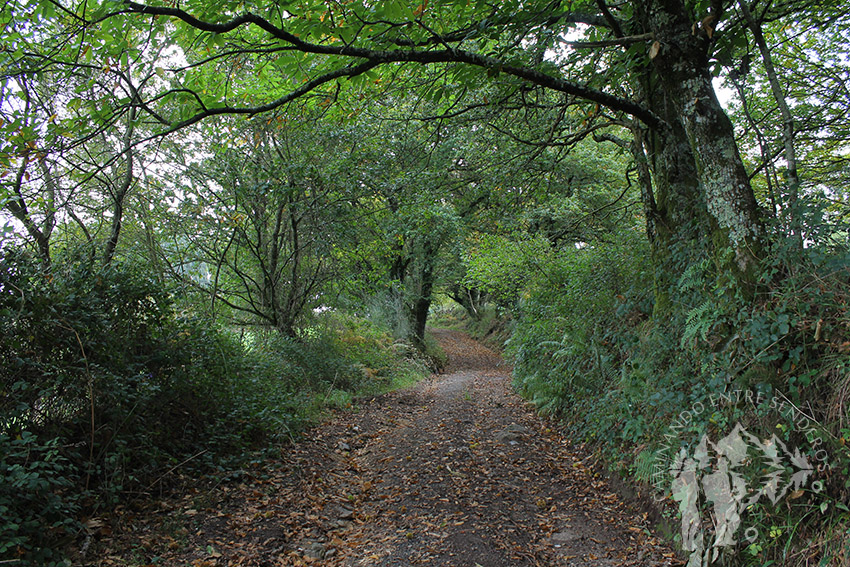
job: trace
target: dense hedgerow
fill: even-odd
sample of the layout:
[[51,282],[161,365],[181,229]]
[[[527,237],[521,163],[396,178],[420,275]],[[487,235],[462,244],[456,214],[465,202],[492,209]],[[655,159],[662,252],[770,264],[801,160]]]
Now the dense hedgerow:
[[[663,451],[692,450],[704,434],[717,439],[738,422],[763,439],[777,438],[820,467],[817,478],[824,485],[821,491],[808,486],[782,507],[766,506],[763,502],[747,511],[740,530],[753,529],[769,536],[725,550],[737,564],[795,564],[792,557],[819,557],[823,565],[840,564],[848,559],[848,515],[850,511],[850,453],[843,445],[850,435],[850,262],[846,227],[823,220],[824,209],[809,204],[801,210],[806,220],[806,245],[802,248],[778,235],[763,265],[756,297],[741,297],[726,289],[710,258],[690,258],[673,290],[666,290],[671,309],[654,314],[653,274],[648,272],[648,251],[639,238],[627,232],[613,243],[552,252],[545,262],[546,274],[530,274],[514,312],[515,326],[508,350],[514,357],[516,386],[542,410],[564,419],[578,437],[593,443],[613,469],[648,486],[658,480],[655,462]],[[717,408],[718,395],[737,390],[761,393],[765,399],[778,398],[795,411],[781,415],[766,404],[739,403]],[[684,428],[676,430],[677,447],[670,447],[669,428],[695,407],[713,408],[689,420]],[[800,426],[804,415],[809,418],[806,432]]]

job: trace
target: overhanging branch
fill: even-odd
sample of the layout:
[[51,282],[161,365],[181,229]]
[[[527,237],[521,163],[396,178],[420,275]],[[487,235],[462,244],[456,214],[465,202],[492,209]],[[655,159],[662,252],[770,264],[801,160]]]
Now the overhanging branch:
[[224,106],[211,108],[207,108],[184,120],[175,124],[157,136],[167,135],[186,127],[193,125],[208,117],[223,115],[255,115],[274,110],[308,93],[321,85],[339,78],[357,76],[379,65],[379,62],[368,62],[327,73],[308,82],[300,87],[273,101],[262,105],[246,107]]
[[323,74],[306,83],[301,87],[270,103],[253,107],[238,107],[226,106],[207,109],[169,128],[165,134],[193,124],[209,116],[227,114],[256,114],[272,110],[303,95],[322,84],[341,77],[357,75],[382,64],[397,63],[418,63],[422,64],[461,63],[487,69],[492,72],[510,75],[536,85],[595,102],[610,109],[628,114],[654,128],[660,127],[663,123],[661,119],[647,108],[629,99],[618,97],[590,87],[558,77],[554,77],[536,69],[509,63],[499,58],[452,47],[444,41],[445,49],[402,49],[380,50],[358,47],[351,45],[321,45],[302,40],[290,32],[255,14],[247,13],[235,17],[225,23],[215,23],[202,20],[178,8],[150,6],[127,0],[125,13],[130,13],[177,18],[195,29],[215,33],[228,33],[242,26],[253,25],[279,40],[304,53],[363,59],[364,63]]

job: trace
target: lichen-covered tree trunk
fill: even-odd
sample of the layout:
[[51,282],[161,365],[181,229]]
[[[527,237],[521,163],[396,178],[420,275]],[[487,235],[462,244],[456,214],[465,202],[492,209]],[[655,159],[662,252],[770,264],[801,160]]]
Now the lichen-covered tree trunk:
[[652,188],[643,193],[656,276],[656,314],[664,314],[670,308],[670,294],[685,266],[708,256],[713,258],[720,274],[735,288],[749,295],[754,289],[758,262],[763,246],[764,231],[757,204],[736,143],[731,122],[717,99],[712,86],[708,55],[715,16],[701,19],[689,13],[682,0],[658,0],[638,4],[633,33],[652,33],[657,41],[650,66],[634,66],[631,76],[633,85],[649,108],[662,119],[662,124],[645,132],[636,132],[633,152],[637,158],[644,158],[651,174]]
[[635,88],[654,113],[663,118],[666,126],[645,131],[636,124],[633,130],[632,154],[637,163],[654,271],[655,305],[654,309],[657,316],[664,316],[672,307],[672,296],[679,276],[688,265],[703,258],[709,252],[711,233],[711,218],[707,209],[704,189],[699,180],[693,150],[676,108],[658,76],[651,67],[645,67],[643,74],[633,74]]
[[[653,67],[677,117],[671,128],[683,127],[693,158],[700,196],[709,215],[711,236],[715,259],[720,269],[727,272],[734,284],[743,291],[751,292],[754,286],[758,262],[763,248],[764,230],[758,206],[735,139],[732,124],[715,95],[709,70],[708,51],[714,30],[714,22],[723,15],[714,13],[695,21],[681,0],[659,0],[648,5],[647,22],[659,43],[658,53],[653,59]],[[731,256],[722,253],[726,248],[732,251]],[[704,205],[691,201],[696,207]]]

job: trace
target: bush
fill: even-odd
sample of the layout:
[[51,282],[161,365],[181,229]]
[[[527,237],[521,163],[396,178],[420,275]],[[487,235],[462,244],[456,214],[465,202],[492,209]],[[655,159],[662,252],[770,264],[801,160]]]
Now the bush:
[[121,263],[101,268],[85,249],[58,258],[47,272],[24,252],[6,250],[0,258],[0,408],[0,439],[5,479],[2,505],[13,519],[4,523],[4,540],[18,542],[0,552],[0,557],[36,561],[53,556],[51,551],[83,501],[89,512],[113,504],[124,491],[148,486],[170,468],[194,456],[205,455],[188,466],[210,464],[214,456],[242,446],[257,428],[240,426],[248,421],[248,410],[238,400],[248,386],[239,343],[208,322],[176,317],[168,290],[147,276],[140,267]]
[[74,469],[62,455],[56,439],[42,443],[31,433],[23,432],[16,439],[0,432],[0,560],[16,560],[15,565],[65,565],[61,555],[53,549],[52,544],[75,534],[78,527],[75,517],[79,509],[79,495],[73,492],[76,476]]
[[525,290],[515,312],[516,320],[512,337],[508,342],[508,351],[514,359],[516,380],[519,389],[545,412],[557,414],[595,397],[607,387],[623,354],[615,338],[618,334],[618,326],[628,323],[632,325],[647,318],[652,306],[646,296],[649,278],[643,259],[648,252],[640,234],[625,232],[617,243],[607,246],[565,249],[551,255],[545,263],[545,269]]
[[[809,462],[818,464],[817,449],[829,451],[828,467],[819,472],[824,491],[800,490],[783,508],[758,505],[747,510],[741,530],[753,529],[770,537],[737,548],[736,564],[782,564],[790,556],[820,557],[824,566],[846,562],[847,525],[850,520],[850,454],[844,445],[850,436],[847,414],[850,398],[847,330],[850,326],[850,258],[846,225],[824,219],[825,209],[809,202],[799,211],[806,220],[805,247],[800,248],[777,228],[772,248],[762,267],[759,289],[755,297],[738,296],[710,259],[688,258],[681,279],[663,293],[668,305],[663,317],[648,317],[653,312],[651,279],[642,265],[647,250],[626,240],[576,252],[570,251],[550,259],[545,277],[536,278],[522,290],[510,351],[514,353],[517,385],[542,409],[564,418],[576,436],[593,443],[613,470],[647,484],[654,480],[652,466],[660,451],[692,450],[705,433],[716,440],[738,423],[762,440],[776,437],[789,447],[798,448]],[[692,419],[676,433],[676,445],[668,448],[665,436],[682,411],[713,406],[711,399],[737,389],[762,392],[767,399],[780,391],[815,424],[805,432],[788,416],[751,403],[730,404]],[[752,462],[755,483],[764,472]]]
[[275,332],[239,333],[226,330],[210,320],[175,311],[172,290],[151,278],[141,266],[120,262],[101,268],[89,250],[81,249],[59,256],[47,271],[25,252],[5,250],[0,256],[0,514],[0,559],[41,566],[62,561],[61,546],[78,534],[75,518],[114,505],[129,492],[168,487],[171,472],[202,474],[237,465],[249,450],[291,437],[314,420],[326,405],[348,405],[356,394],[388,388],[397,375],[411,376],[424,366],[397,348],[387,332],[362,320],[330,314],[296,339]]
[[406,381],[428,373],[428,369],[440,364],[441,356],[444,364],[444,357],[435,341],[426,334],[424,354],[408,342],[394,337],[390,327],[385,324],[379,324],[364,318],[334,311],[328,311],[317,322],[321,331],[319,335],[325,342],[324,352],[337,356],[357,369],[362,379],[355,389],[363,394],[387,390],[395,386],[394,380]]

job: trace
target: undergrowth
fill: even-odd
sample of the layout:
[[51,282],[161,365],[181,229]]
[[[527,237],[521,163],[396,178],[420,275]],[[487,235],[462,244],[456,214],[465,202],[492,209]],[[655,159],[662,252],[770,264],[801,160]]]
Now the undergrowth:
[[[515,386],[544,412],[561,418],[578,438],[593,444],[610,467],[662,501],[662,509],[675,523],[686,505],[697,505],[704,519],[706,553],[716,552],[718,563],[745,565],[846,565],[850,559],[850,451],[845,447],[850,434],[850,263],[846,228],[824,223],[821,210],[811,206],[805,210],[807,221],[806,246],[802,249],[778,236],[763,265],[755,298],[736,296],[709,259],[693,259],[668,294],[674,308],[655,314],[653,282],[664,280],[649,272],[648,251],[639,236],[627,232],[612,243],[549,252],[545,273],[529,278],[514,309],[516,321],[508,351],[515,362]],[[709,450],[700,462],[707,472],[731,459],[747,486],[738,486],[740,501],[750,504],[727,524],[738,536],[735,544],[710,548],[715,534],[709,525],[723,523],[710,497],[691,504],[672,473],[707,446]],[[712,453],[712,447],[747,447],[741,457]]]
[[235,468],[255,450],[291,440],[329,408],[349,406],[356,397],[394,388],[428,374],[427,363],[414,348],[394,341],[388,332],[364,320],[331,312],[324,313],[296,339],[272,332],[227,328],[175,307],[174,293],[149,277],[143,267],[119,262],[104,268],[85,250],[56,258],[49,272],[25,253],[6,249],[0,263],[0,563],[19,565],[66,565],[65,548],[84,533],[80,518],[108,510],[129,498],[145,497],[177,485],[178,478],[194,478]]

